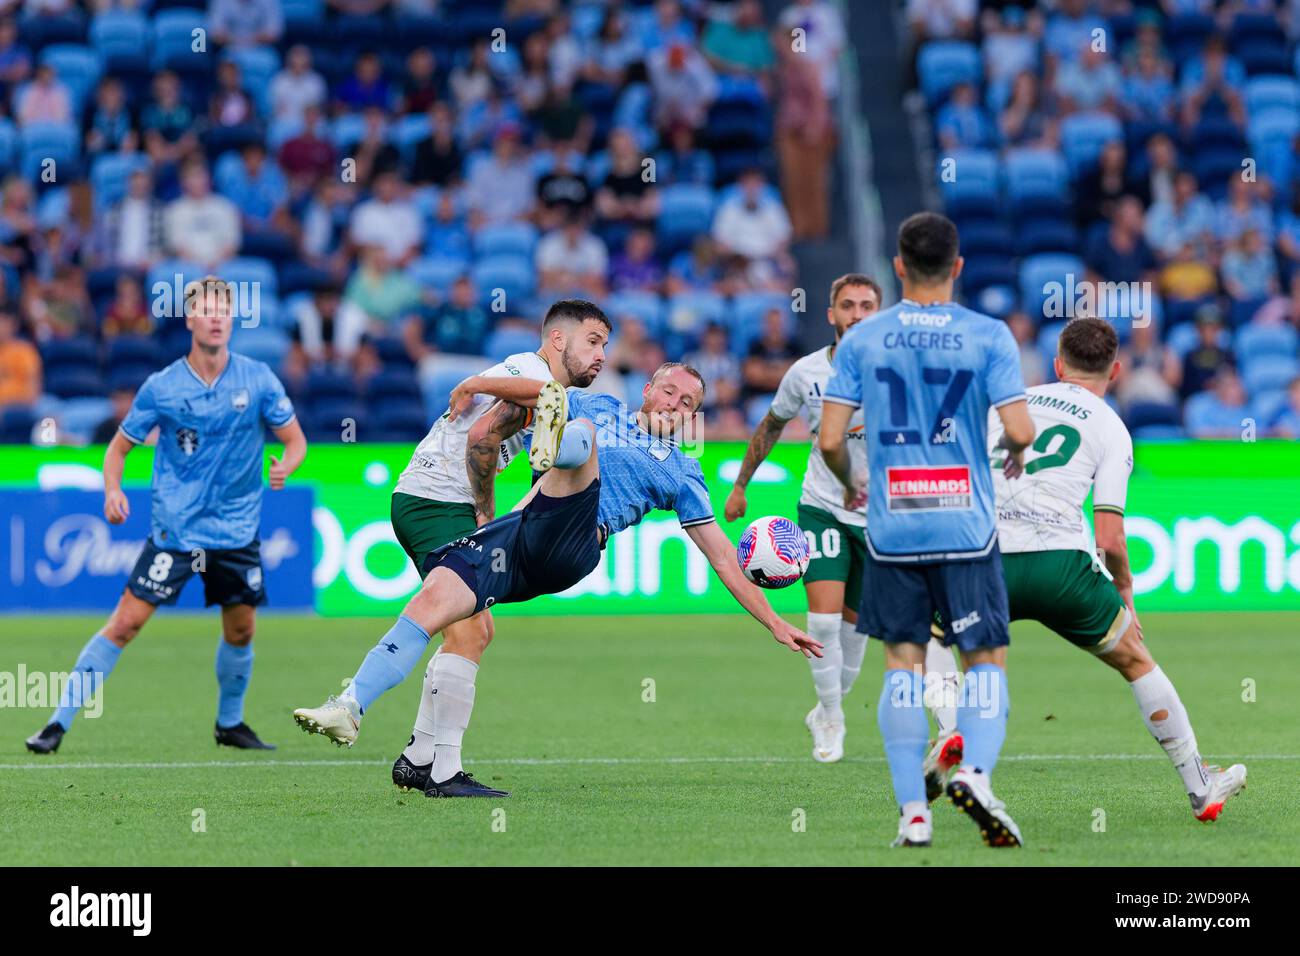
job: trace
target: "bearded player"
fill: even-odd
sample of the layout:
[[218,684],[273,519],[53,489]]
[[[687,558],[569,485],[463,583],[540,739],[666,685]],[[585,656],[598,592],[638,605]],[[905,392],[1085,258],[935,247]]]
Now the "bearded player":
[[[781,381],[771,407],[753,434],[724,510],[728,522],[742,517],[747,509],[746,488],[791,419],[803,412],[813,440],[797,510],[797,523],[808,539],[810,562],[803,579],[808,601],[807,633],[823,645],[823,656],[809,658],[817,703],[804,720],[813,738],[813,759],[831,763],[843,758],[846,725],[842,703],[860,672],[867,636],[856,631],[857,611],[861,599],[866,517],[864,508],[846,508],[842,486],[828,468],[817,445],[824,396],[838,342],[848,330],[880,309],[883,293],[873,278],[853,272],[838,278],[831,285],[827,321],[835,329],[835,342],[796,361]],[[938,741],[929,759],[945,770],[955,766],[961,755],[960,736],[955,734],[955,686],[958,676],[952,651],[933,639],[926,651],[926,673],[942,675],[926,693],[938,726]],[[865,481],[867,467],[861,409],[853,413],[846,436],[853,471]]]
[[[504,421],[491,442],[474,448],[468,438],[473,428],[493,406],[493,398],[480,393],[485,382],[491,380],[499,396],[535,401],[539,381],[556,380],[560,385],[584,388],[594,381],[602,367],[611,325],[601,308],[585,300],[559,300],[549,308],[543,321],[538,351],[517,354],[460,384],[452,393],[448,409],[419,444],[395,486],[390,510],[395,536],[423,578],[428,572],[425,561],[435,549],[469,535],[495,516],[494,479],[522,449],[529,426],[528,415],[520,413]],[[443,642],[426,667],[418,712],[408,745],[392,766],[392,779],[399,788],[426,790],[435,757],[443,771],[441,796],[506,796],[477,782],[461,765],[461,748],[473,707],[477,673],[483,652],[495,633],[490,611],[485,610],[467,620],[450,624],[443,632]],[[388,669],[399,683],[425,653],[423,644],[403,645],[401,655],[383,646],[372,651],[375,667]]]
[[[821,646],[776,615],[761,590],[744,578],[732,544],[716,523],[699,462],[681,452],[677,438],[698,412],[706,386],[698,371],[678,363],[665,363],[644,387],[642,405],[634,412],[612,397],[565,390],[556,382],[532,382],[536,415],[529,459],[534,471],[545,472],[513,511],[427,556],[425,583],[366,659],[342,697],[330,696],[322,706],[293,712],[301,728],[349,746],[356,740],[364,711],[403,676],[388,663],[390,653],[405,660],[428,642],[428,635],[497,604],[522,602],[567,590],[593,571],[610,536],[638,523],[650,510],[671,510],[737,602],[769,630],[779,643],[804,654],[818,654]],[[504,404],[471,430],[471,444],[495,441],[502,424],[521,409]],[[436,756],[425,796],[445,796],[440,753]],[[499,383],[488,379],[482,385],[490,390]]]
[[[1238,763],[1224,770],[1203,765],[1190,719],[1171,681],[1154,661],[1144,642],[1133,599],[1133,584],[1123,524],[1128,479],[1133,465],[1132,440],[1120,417],[1103,401],[1108,388],[1120,372],[1115,328],[1100,318],[1079,318],[1067,324],[1060,337],[1054,367],[1059,382],[1028,389],[1028,408],[1038,436],[1025,455],[1024,474],[1012,483],[1002,476],[1001,421],[990,415],[988,436],[994,469],[998,533],[1011,620],[1032,618],[1119,672],[1130,685],[1146,728],[1170,758],[1187,792],[1195,819],[1211,823],[1222,811],[1227,800],[1246,788],[1246,767]],[[1091,490],[1096,552],[1091,549],[1083,506]]]

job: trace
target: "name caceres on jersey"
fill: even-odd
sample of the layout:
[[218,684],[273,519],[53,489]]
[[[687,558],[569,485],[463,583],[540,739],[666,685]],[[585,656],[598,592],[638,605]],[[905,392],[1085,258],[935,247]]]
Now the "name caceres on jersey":
[[[831,349],[829,345],[807,355],[795,362],[783,377],[772,403],[770,411],[773,417],[785,421],[791,420],[802,412],[812,435],[812,446],[802,486],[801,503],[826,510],[844,524],[862,527],[866,524],[865,510],[854,512],[843,507],[844,487],[831,471],[825,462],[817,442],[822,416],[824,390],[832,372]],[[851,416],[847,442],[853,472],[865,478],[867,471],[867,459],[862,410],[858,408]]]
[[[476,421],[493,405],[495,400],[489,396],[475,395],[469,409],[452,422],[446,412],[434,424],[415,450],[410,461],[399,477],[394,491],[437,501],[474,504],[466,466],[468,432]],[[536,352],[515,354],[480,374],[490,377],[510,376],[545,381],[553,379],[548,364]],[[498,463],[498,472],[503,471],[524,446],[524,438],[531,430],[531,425],[502,443]]]
[[996,413],[989,416],[988,440],[993,467],[999,547],[1004,554],[1053,550],[1092,550],[1092,537],[1082,508],[1091,489],[1094,495],[1093,510],[1124,514],[1128,481],[1133,465],[1133,441],[1119,416],[1099,397],[1079,385],[1059,382],[1027,389],[1027,405],[1036,430],[1035,442],[1025,453],[1025,473],[1011,482],[1003,477],[1001,467],[1006,451],[995,448],[1004,430]]

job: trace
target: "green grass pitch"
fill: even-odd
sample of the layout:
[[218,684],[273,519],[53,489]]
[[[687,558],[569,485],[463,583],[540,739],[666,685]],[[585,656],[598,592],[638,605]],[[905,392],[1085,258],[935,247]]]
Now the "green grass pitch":
[[[1300,762],[1295,733],[1300,696],[1300,615],[1146,615],[1146,640],[1183,695],[1209,762],[1249,764],[1249,787],[1213,826],[1194,822],[1175,773],[1140,723],[1131,694],[1116,674],[1035,625],[1015,625],[1009,668],[1012,706],[1007,744],[994,783],[1027,838],[1022,851],[986,850],[972,824],[945,803],[935,807],[935,845],[927,850],[889,850],[897,820],[874,714],[880,684],[881,649],[870,645],[860,681],[846,704],[850,727],[844,762],[816,765],[802,720],[813,701],[807,666],[745,617],[502,618],[479,675],[475,713],[466,740],[466,768],[514,795],[504,800],[432,800],[391,787],[388,767],[406,742],[419,693],[422,668],[373,706],[351,751],[298,731],[290,715],[295,706],[317,704],[349,675],[389,622],[267,615],[261,621],[247,719],[279,751],[253,755],[215,746],[211,734],[216,697],[212,661],[218,625],[215,615],[160,615],[126,652],[106,688],[102,717],[78,720],[55,757],[28,756],[21,741],[46,721],[45,708],[0,708],[0,865],[579,864],[1265,865],[1291,863],[1300,834],[1295,778]],[[88,617],[0,618],[0,671],[66,669],[101,619]],[[1253,682],[1254,701],[1242,700],[1247,680]]]

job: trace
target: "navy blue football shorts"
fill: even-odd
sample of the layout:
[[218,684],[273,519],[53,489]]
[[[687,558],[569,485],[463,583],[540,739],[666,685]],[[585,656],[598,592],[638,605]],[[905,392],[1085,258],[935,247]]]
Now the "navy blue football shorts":
[[599,564],[601,547],[598,536],[599,478],[583,491],[571,496],[556,498],[538,492],[523,509],[508,513],[480,527],[474,533],[432,551],[425,560],[425,573],[440,565],[456,573],[475,594],[475,613],[498,604],[524,602],[543,594],[561,593],[579,582]]
[[233,549],[214,549],[206,551],[173,551],[158,548],[150,537],[146,542],[128,579],[127,588],[134,596],[155,606],[175,604],[186,583],[197,573],[203,578],[206,606],[219,605],[224,607],[244,604],[256,607],[267,603],[263,571],[260,559],[260,542],[256,539],[244,547]]
[[967,651],[1009,645],[1009,608],[1000,555],[996,542],[988,555],[968,560],[921,563],[881,562],[868,553],[865,562],[863,591],[857,630],[888,643],[927,643],[931,637],[931,624],[937,611],[945,623],[943,643]]

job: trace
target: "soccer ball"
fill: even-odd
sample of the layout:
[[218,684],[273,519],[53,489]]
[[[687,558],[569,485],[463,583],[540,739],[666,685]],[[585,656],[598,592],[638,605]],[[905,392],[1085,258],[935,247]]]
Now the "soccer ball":
[[809,550],[804,533],[795,523],[784,517],[768,516],[756,520],[749,525],[741,537],[737,550],[738,563],[746,578],[759,587],[770,589],[784,588],[798,581],[806,571],[809,563]]

